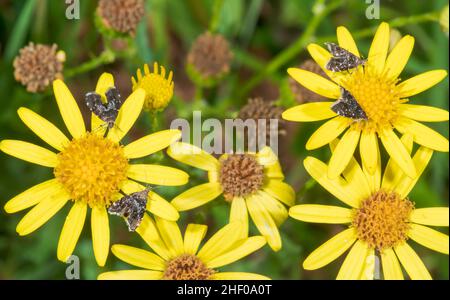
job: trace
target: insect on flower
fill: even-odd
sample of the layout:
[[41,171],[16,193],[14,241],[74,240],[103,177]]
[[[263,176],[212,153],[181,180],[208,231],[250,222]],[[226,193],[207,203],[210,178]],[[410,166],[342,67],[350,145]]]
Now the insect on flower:
[[333,56],[326,64],[325,67],[326,69],[334,72],[338,72],[347,71],[354,68],[358,67],[360,65],[364,65],[367,61],[367,59],[362,59],[357,56],[334,43],[329,42],[325,43],[325,44],[328,49]]
[[341,96],[337,101],[332,104],[331,109],[333,111],[337,114],[344,117],[350,118],[354,120],[366,120],[368,119],[366,114],[353,96],[349,91],[342,87],[341,88]]
[[108,213],[112,215],[117,215],[125,218],[129,231],[134,232],[140,224],[144,216],[146,209],[148,195],[151,189],[152,188],[147,188],[143,190],[126,195],[117,201],[111,204],[111,205],[108,209]]
[[85,96],[85,101],[88,108],[93,113],[103,121],[107,123],[108,129],[112,129],[113,128],[118,115],[119,110],[123,102],[120,93],[116,87],[112,87],[107,90],[105,94],[107,102],[103,104],[101,97],[98,93],[94,92],[88,92]]

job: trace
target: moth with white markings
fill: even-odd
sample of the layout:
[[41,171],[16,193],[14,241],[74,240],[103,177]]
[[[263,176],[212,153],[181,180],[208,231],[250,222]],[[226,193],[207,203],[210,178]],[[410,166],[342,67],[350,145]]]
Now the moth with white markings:
[[107,124],[109,130],[113,128],[118,115],[119,110],[123,103],[120,93],[116,87],[112,87],[107,90],[105,94],[107,101],[106,103],[103,103],[101,97],[98,93],[94,92],[88,92],[85,96],[85,100],[86,104],[90,111]]
[[333,72],[337,72],[348,71],[361,65],[365,65],[368,60],[360,58],[349,51],[341,47],[334,43],[325,43],[325,44],[332,56],[325,66],[326,69]]
[[345,117],[350,118],[356,121],[362,120],[366,120],[368,119],[366,114],[357,101],[349,91],[341,87],[341,96],[337,101],[332,104],[331,109],[333,111],[337,114]]
[[146,210],[148,194],[152,188],[146,188],[144,190],[127,195],[116,201],[111,204],[108,209],[108,213],[112,215],[117,215],[125,218],[129,231],[134,232],[139,226],[144,216]]

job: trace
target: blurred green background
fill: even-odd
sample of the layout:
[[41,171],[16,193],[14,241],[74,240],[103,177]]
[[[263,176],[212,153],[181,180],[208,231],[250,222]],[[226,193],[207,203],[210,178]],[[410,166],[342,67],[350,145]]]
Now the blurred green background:
[[[116,53],[113,61],[84,72],[79,72],[78,66],[99,56],[104,47],[102,37],[95,25],[94,18],[97,1],[81,0],[80,20],[66,20],[64,1],[48,0],[0,0],[0,139],[20,139],[44,145],[18,118],[16,111],[20,106],[27,106],[64,129],[51,90],[37,94],[28,93],[23,86],[14,80],[12,62],[18,51],[30,41],[47,44],[55,43],[66,52],[65,81],[79,102],[85,93],[94,89],[98,76],[105,71],[112,72],[123,95],[128,95],[131,89],[130,77],[143,63],[157,61],[174,71],[175,96],[165,113],[159,117],[159,128],[167,128],[170,120],[179,115],[189,116],[194,108],[193,101],[195,87],[186,75],[184,66],[187,53],[194,39],[209,28],[214,15],[217,22],[217,31],[230,41],[234,56],[230,74],[217,87],[204,91],[207,103],[217,104],[227,100],[230,106],[215,110],[205,110],[203,118],[232,116],[243,104],[249,96],[259,96],[289,106],[293,105],[286,97],[286,68],[297,65],[309,57],[304,47],[311,41],[333,41],[337,25],[344,25],[358,36],[357,44],[366,56],[374,30],[380,21],[393,21],[402,35],[411,33],[416,39],[415,49],[402,77],[407,78],[424,71],[435,69],[448,69],[448,37],[436,21],[422,15],[439,11],[449,3],[445,0],[414,1],[404,0],[391,1],[381,0],[380,20],[370,20],[365,17],[366,1],[260,0],[185,0],[146,0],[146,16],[139,26],[130,48],[124,53]],[[64,219],[69,209],[68,205],[40,229],[28,236],[20,237],[15,233],[15,227],[25,212],[9,215],[2,209],[7,200],[30,187],[52,177],[51,170],[0,154],[0,279],[64,279],[66,265],[56,260],[56,247]],[[303,271],[299,265],[308,254],[343,227],[338,226],[303,223],[289,218],[281,228],[283,248],[276,254],[267,246],[251,256],[222,269],[260,273],[275,279],[333,279],[344,257],[317,271]],[[288,135],[283,141],[280,154],[287,180],[298,192],[297,203],[314,203],[333,204],[332,196],[309,180],[301,162],[308,154],[323,158],[328,157],[327,149],[307,153],[303,145],[320,123],[302,124],[287,124]],[[435,153],[429,167],[410,195],[417,207],[448,206],[448,153]],[[128,267],[110,254],[105,268],[96,267],[90,237],[90,225],[87,221],[74,254],[81,258],[81,279],[94,279],[102,271],[124,269]],[[210,226],[208,236],[227,223],[229,208],[225,201],[220,200],[182,215],[180,222],[183,232],[187,222],[205,223]],[[435,279],[448,279],[449,272],[448,256],[434,252],[412,242],[414,249],[419,253]],[[434,88],[411,98],[412,103],[423,104],[448,109],[448,77]],[[129,234],[120,218],[110,218],[111,230],[111,243],[122,243],[148,249],[137,235]],[[180,167],[191,172],[191,186],[205,181],[204,174],[176,163],[158,153],[144,162],[164,160],[164,164]],[[157,129],[147,115],[143,114],[128,139],[132,140]],[[169,200],[187,187],[162,188],[157,191]],[[448,138],[449,132],[448,122],[430,125]],[[322,6],[329,13],[319,17],[314,15]]]

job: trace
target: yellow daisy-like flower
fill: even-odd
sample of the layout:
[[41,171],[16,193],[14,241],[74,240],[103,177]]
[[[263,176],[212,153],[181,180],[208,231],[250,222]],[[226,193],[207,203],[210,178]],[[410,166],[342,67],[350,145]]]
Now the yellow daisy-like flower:
[[271,278],[258,274],[242,272],[218,272],[216,269],[234,262],[255,252],[267,243],[263,236],[242,237],[244,227],[238,222],[231,223],[225,226],[216,233],[199,249],[201,243],[205,236],[207,229],[206,225],[188,224],[183,238],[180,230],[176,222],[166,220],[156,217],[156,222],[146,215],[141,226],[137,229],[140,235],[155,253],[125,245],[114,244],[111,250],[115,256],[127,263],[146,270],[126,270],[106,272],[99,275],[97,279],[106,280],[124,279],[139,280],[147,279],[152,280],[162,279],[168,280],[266,280]]
[[[328,176],[326,164],[312,157],[307,157],[304,161],[305,169],[318,183],[350,208],[336,206],[303,204],[292,207],[289,212],[290,217],[306,222],[336,224],[349,224],[349,228],[339,233],[312,252],[303,263],[304,270],[313,270],[323,267],[339,257],[350,248],[349,252],[340,269],[336,279],[371,279],[375,278],[376,253],[381,259],[381,267],[385,279],[403,279],[401,264],[411,279],[431,279],[429,272],[419,257],[407,242],[408,238],[426,247],[445,254],[449,253],[449,236],[426,226],[449,226],[449,211],[448,207],[415,208],[413,203],[407,197],[419,178],[412,179],[400,169],[394,159],[390,159],[382,176],[379,162],[374,173],[370,174],[366,168],[361,168],[356,160],[352,157],[342,176],[331,180]],[[412,159],[419,176],[426,167],[431,158],[433,151],[425,147],[419,147]],[[408,134],[400,139],[409,155],[413,147],[413,136]],[[337,151],[338,140],[331,144],[332,150]]]
[[269,147],[265,147],[259,153],[231,154],[224,154],[218,160],[210,154],[195,146],[181,142],[172,144],[167,151],[172,158],[191,166],[207,171],[209,182],[194,187],[182,193],[173,199],[170,203],[179,211],[189,210],[205,204],[213,200],[222,194],[227,202],[231,203],[230,222],[241,221],[246,229],[242,232],[248,233],[248,212],[261,235],[266,237],[269,245],[275,251],[281,249],[282,244],[278,227],[289,217],[285,205],[292,206],[295,201],[295,193],[292,187],[283,181],[284,177],[277,157]]
[[[144,188],[133,180],[159,185],[176,186],[185,184],[188,180],[188,174],[178,169],[156,165],[140,164],[130,164],[128,160],[146,156],[163,149],[180,138],[181,134],[178,130],[166,130],[148,135],[124,146],[119,143],[135,122],[141,112],[144,101],[145,93],[142,89],[138,89],[127,98],[120,109],[114,126],[104,138],[105,124],[96,117],[92,117],[92,132],[87,132],[82,115],[73,96],[62,80],[55,80],[53,84],[54,93],[62,117],[72,138],[71,140],[54,125],[41,116],[26,108],[19,108],[18,113],[23,122],[38,136],[56,150],[58,153],[24,141],[14,140],[1,140],[0,150],[17,158],[53,169],[54,178],[39,184],[27,190],[8,201],[5,206],[6,212],[13,213],[33,207],[20,221],[16,229],[20,236],[26,235],[38,229],[62,208],[70,199],[74,202],[65,222],[59,240],[56,257],[63,262],[72,254],[84,225],[88,206],[92,209],[91,216],[92,237],[94,253],[98,265],[104,266],[109,250],[109,222],[107,208],[112,202],[121,198],[120,190],[126,193],[131,193]],[[176,209],[156,193],[150,191],[147,210],[158,216],[171,220],[177,220],[179,215]],[[104,97],[108,88],[115,86],[112,74],[104,73],[97,83],[96,92]]]
[[144,89],[146,93],[144,105],[144,109],[148,111],[156,111],[164,109],[169,103],[173,96],[174,86],[172,79],[173,75],[172,71],[169,72],[168,78],[166,78],[166,72],[165,68],[161,65],[161,71],[159,74],[159,67],[157,62],[154,62],[153,72],[150,72],[149,68],[147,64],[144,65],[144,76],[139,68],[137,71],[137,80],[132,76],[132,85],[133,91],[140,88]]
[[[405,35],[395,46],[392,51],[388,53],[390,36],[388,23],[382,23],[377,30],[371,46],[366,64],[348,72],[331,72],[324,67],[332,56],[328,51],[316,44],[310,44],[307,49],[313,58],[333,81],[304,70],[291,68],[287,71],[295,80],[315,93],[334,100],[339,99],[341,86],[352,94],[366,114],[369,119],[357,121],[338,115],[330,109],[333,102],[307,103],[287,110],[282,115],[285,120],[308,122],[331,119],[325,123],[311,136],[306,145],[306,149],[310,150],[322,147],[344,133],[329,162],[328,174],[329,178],[337,178],[344,170],[352,158],[358,143],[362,162],[371,175],[375,173],[378,160],[377,153],[379,137],[388,154],[409,177],[416,177],[417,171],[411,158],[402,144],[394,129],[403,134],[408,133],[413,136],[414,142],[437,151],[448,152],[449,144],[446,138],[419,122],[432,122],[447,121],[450,113],[441,109],[427,106],[407,104],[408,98],[428,89],[444,79],[448,72],[444,70],[435,70],[426,72],[401,82],[399,77],[409,58],[414,44],[414,37]],[[344,27],[337,27],[338,44],[355,55],[360,56],[358,49],[349,31]]]

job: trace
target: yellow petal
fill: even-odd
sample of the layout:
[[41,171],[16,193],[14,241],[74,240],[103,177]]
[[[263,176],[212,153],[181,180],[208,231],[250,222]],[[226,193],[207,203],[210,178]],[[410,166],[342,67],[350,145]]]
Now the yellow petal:
[[57,251],[57,259],[65,263],[71,254],[72,255],[74,249],[78,240],[84,225],[87,211],[87,204],[80,201],[76,201],[67,216],[59,239]]
[[[365,199],[365,198],[369,197],[372,191],[365,174],[361,168],[359,164],[353,156],[351,158],[346,168],[344,169],[342,174],[349,185],[349,189],[351,189],[359,195],[361,199]],[[330,147],[333,154],[338,144],[339,144],[339,140],[336,140],[330,143]]]
[[394,125],[397,130],[402,133],[408,133],[412,135],[416,143],[421,145],[432,149],[436,151],[447,152],[449,151],[449,141],[444,137],[435,131],[428,127],[420,123],[407,118],[398,118]]
[[289,75],[303,86],[309,90],[324,97],[334,99],[338,99],[340,96],[340,89],[338,85],[322,76],[312,72],[306,70],[295,68],[289,68],[287,71]]
[[328,170],[327,174],[330,179],[334,179],[338,177],[344,170],[348,165],[350,161],[353,157],[353,155],[358,144],[359,138],[361,133],[359,129],[350,128],[343,136],[336,147],[332,155],[328,166]]
[[421,105],[405,104],[401,104],[399,107],[399,114],[404,117],[418,121],[425,122],[434,122],[449,121],[449,112],[443,109],[438,108],[434,107]]
[[333,102],[312,102],[314,103],[309,103],[298,105],[286,110],[282,114],[282,118],[289,121],[306,122],[311,122],[329,119],[337,115],[330,109]]
[[55,96],[61,115],[68,130],[73,137],[77,138],[83,135],[86,131],[84,122],[83,118],[76,101],[68,88],[62,80],[57,79],[53,83],[53,89]]
[[182,235],[177,223],[172,221],[168,221],[158,217],[155,217],[157,227],[160,234],[164,242],[172,256],[175,257],[183,253],[184,249],[184,245]]
[[355,55],[359,57],[360,55],[356,44],[351,34],[346,27],[340,25],[337,29],[337,36],[338,42],[340,46],[341,47],[349,51]]
[[169,260],[171,256],[167,248],[159,234],[155,224],[153,220],[145,213],[141,223],[135,231],[144,239],[144,241],[148,244],[152,250],[165,260]]
[[315,270],[327,265],[342,255],[346,250],[352,246],[356,239],[356,234],[354,228],[349,228],[337,234],[333,237],[320,246],[315,250],[307,257],[303,263],[303,268],[307,270]]
[[449,254],[449,236],[438,231],[432,229],[428,227],[416,224],[410,224],[410,230],[408,234],[411,239],[418,243],[435,251],[440,252],[445,254]]
[[414,209],[410,217],[411,222],[425,225],[434,226],[442,226],[449,227],[449,207],[431,207],[429,208],[424,208]]
[[404,98],[410,97],[414,95],[418,94],[430,88],[438,83],[444,79],[447,75],[447,71],[443,70],[435,70],[431,71],[428,71],[401,82],[397,87],[399,91],[399,97]]
[[267,146],[266,146],[262,149],[255,155],[256,157],[257,162],[261,165],[266,167],[274,164],[278,162],[278,158],[271,148]]
[[114,79],[112,74],[108,73],[104,72],[106,73],[102,73],[97,82],[96,89],[95,87],[95,92],[99,94],[105,102],[106,101],[105,96],[106,91],[110,88],[115,86],[114,83]]
[[242,238],[247,238],[248,236],[248,213],[245,201],[243,198],[239,197],[234,197],[231,203],[230,217],[229,220],[230,223],[235,222],[241,222],[241,223],[243,227],[242,234]]
[[382,22],[378,28],[376,32],[372,43],[369,52],[368,59],[368,63],[373,70],[380,74],[383,72],[388,51],[389,47],[390,37],[390,31],[388,23]]
[[132,93],[125,101],[121,107],[118,114],[117,118],[115,122],[115,126],[108,132],[108,136],[112,141],[119,142],[128,132],[134,124],[139,116],[141,112],[144,103],[145,97],[145,92],[143,89],[139,88]]
[[160,217],[169,221],[177,221],[180,217],[178,212],[174,206],[166,200],[156,193],[150,190],[148,198],[149,200],[147,203],[147,210],[152,213],[156,216]]
[[60,151],[63,150],[64,146],[69,142],[68,138],[53,124],[41,116],[34,112],[26,108],[22,107],[18,109],[18,114],[22,121],[40,138],[51,146]]
[[398,42],[392,50],[387,58],[385,68],[385,73],[388,79],[394,79],[398,77],[401,73],[406,65],[412,52],[414,45],[414,39],[411,35],[406,35]]
[[272,179],[284,180],[284,175],[280,164],[278,160],[276,163],[269,165],[264,168],[264,172],[266,177]]
[[394,249],[401,263],[412,280],[431,280],[432,278],[422,261],[416,253],[407,243],[403,243],[403,244],[396,246]]
[[277,226],[272,217],[264,206],[259,202],[259,198],[253,194],[246,199],[248,209],[251,217],[259,232],[266,238],[268,243],[272,250],[277,251],[281,249],[282,243],[280,235]]
[[194,187],[182,193],[173,199],[170,203],[179,211],[183,211],[198,207],[205,204],[210,201],[214,200],[216,198],[222,193],[222,189],[219,183],[206,183]]
[[21,220],[17,226],[16,230],[20,236],[26,235],[34,231],[40,227],[44,224],[63,207],[68,200],[69,200],[70,196],[65,190],[62,190],[57,193],[49,196],[40,202],[27,213]]
[[[102,97],[102,100],[105,104],[106,100],[105,93],[109,88],[114,87],[114,79],[111,73],[103,73],[100,77],[97,83],[95,91],[98,94]],[[94,114],[91,114],[91,131],[99,135],[103,136],[106,130],[105,122],[103,121]]]
[[54,152],[33,144],[27,142],[16,140],[2,140],[0,143],[0,150],[7,154],[26,161],[43,166],[52,168],[56,166],[58,162],[57,156]]
[[262,247],[266,244],[266,239],[261,236],[254,236],[248,238],[242,243],[238,246],[230,250],[211,260],[206,263],[207,267],[212,268],[217,268],[234,262],[256,251]]
[[384,249],[381,253],[381,259],[384,278],[386,280],[402,280],[404,279],[400,264],[394,252],[391,248],[386,248],[388,249]]
[[158,271],[136,270],[122,270],[120,271],[114,271],[101,273],[97,278],[99,280],[155,280],[162,279],[163,275],[163,272]]
[[379,135],[384,147],[390,156],[403,171],[406,175],[412,178],[416,178],[417,174],[414,164],[408,152],[400,140],[396,135],[391,129],[387,129],[382,131]]
[[289,212],[289,216],[298,220],[306,222],[319,223],[336,224],[340,224],[351,223],[353,218],[353,213],[351,209],[344,208],[335,206],[308,204],[298,205],[290,208]]
[[[388,161],[383,177],[382,188],[386,190],[394,190],[403,176],[405,176],[403,172],[398,170],[399,168],[395,161],[391,157]],[[413,138],[411,134],[405,134],[401,137],[401,141],[408,153],[411,154],[413,145]]]
[[141,182],[145,182],[150,184],[168,186],[177,186],[186,184],[188,181],[189,175],[185,172],[175,168],[171,167],[155,165],[141,164],[133,164],[129,166],[127,176],[133,179]]
[[184,251],[188,254],[190,254],[195,255],[197,252],[201,242],[205,236],[205,235],[207,231],[207,227],[206,225],[194,224],[188,224],[184,237]]
[[327,173],[327,167],[324,163],[317,159],[312,157],[307,157],[304,161],[304,166],[307,172],[325,189],[337,198],[348,205],[352,207],[358,207],[360,200],[360,196],[349,188],[350,185],[344,180],[340,177],[333,179],[328,178]]
[[57,179],[51,179],[39,184],[32,187],[21,193],[10,200],[6,203],[4,208],[7,213],[14,213],[25,209],[35,205],[52,195],[57,193],[63,191],[64,187],[59,183]]
[[346,129],[347,129],[350,124],[349,118],[338,116],[326,122],[313,133],[307,142],[305,146],[307,150],[313,150],[321,147],[328,144],[336,138]]
[[167,150],[168,155],[174,159],[183,163],[203,170],[212,171],[219,169],[219,164],[218,160],[208,153],[198,147],[186,143],[178,142],[171,145]]
[[238,272],[217,272],[219,273],[214,273],[210,278],[210,279],[215,280],[270,280],[270,278],[262,275],[252,273]]
[[295,201],[295,192],[293,188],[288,184],[278,180],[269,180],[264,186],[263,191],[282,202],[288,206],[290,206],[294,205]]
[[94,254],[96,261],[99,266],[104,266],[108,257],[110,241],[110,235],[109,220],[107,211],[105,207],[93,206],[91,213],[91,220],[92,242],[93,246]]
[[[364,162],[367,158],[368,157],[364,158],[364,154],[360,154],[363,156],[362,159],[363,163],[362,165],[362,169],[365,175],[367,181],[370,187],[371,192],[373,193],[379,190],[381,185],[382,170],[381,169],[381,156],[377,138],[375,135],[375,144],[376,148],[371,150],[375,150],[376,160],[376,165],[373,173],[370,172]],[[362,144],[362,142],[361,144],[362,140],[360,143],[360,149]],[[371,145],[366,143],[365,147],[366,146]]]
[[242,240],[242,231],[244,230],[242,224],[239,222],[234,222],[228,224],[216,232],[204,245],[200,250],[197,255],[202,261],[206,263],[219,256],[232,248],[238,241]]
[[140,268],[151,270],[161,271],[165,270],[165,261],[157,255],[148,251],[134,247],[129,246],[125,245],[116,244],[111,247],[112,253],[118,258],[123,261],[131,265],[136,266]]
[[165,148],[176,141],[181,137],[181,132],[178,130],[174,130],[165,130],[161,131],[148,135],[133,142],[129,144],[124,147],[124,153],[126,157],[130,159],[143,157],[152,154]]
[[372,176],[374,174],[377,168],[378,162],[378,150],[379,152],[378,140],[375,132],[371,131],[363,130],[361,134],[360,147],[360,154],[362,162],[364,166],[369,172]]
[[263,191],[258,191],[255,196],[257,196],[259,200],[261,203],[269,213],[275,222],[277,226],[278,227],[282,225],[286,220],[288,217],[288,212],[285,206],[277,200],[265,192]]
[[412,189],[425,169],[429,162],[432,156],[433,152],[431,149],[424,147],[420,147],[416,152],[413,158],[414,165],[417,171],[417,177],[411,178],[404,175],[398,183],[398,185],[393,189],[402,197],[406,197]]
[[336,280],[355,280],[359,278],[366,264],[366,261],[369,254],[369,249],[366,243],[359,240],[358,239],[349,252],[344,261],[339,271]]

